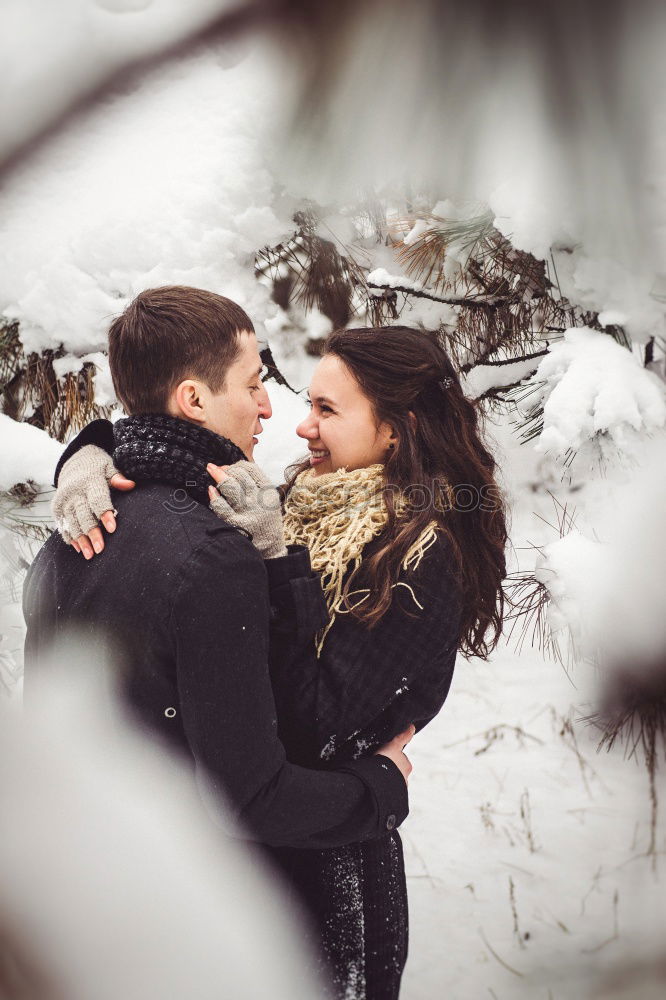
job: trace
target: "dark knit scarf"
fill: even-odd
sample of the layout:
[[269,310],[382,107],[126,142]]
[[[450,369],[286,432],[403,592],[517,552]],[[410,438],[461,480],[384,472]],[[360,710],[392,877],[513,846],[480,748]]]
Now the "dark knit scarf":
[[113,426],[115,448],[113,454],[113,462],[125,476],[137,482],[163,482],[185,490],[192,498],[205,505],[209,502],[207,488],[213,481],[206,469],[206,464],[227,465],[246,459],[244,453],[228,439],[188,421],[163,414],[150,414],[119,419]]

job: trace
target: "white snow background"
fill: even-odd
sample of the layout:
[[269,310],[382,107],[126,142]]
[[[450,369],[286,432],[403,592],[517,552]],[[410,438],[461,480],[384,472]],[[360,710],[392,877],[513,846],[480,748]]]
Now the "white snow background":
[[[651,997],[649,990],[623,993],[618,964],[654,960],[662,946],[664,825],[659,816],[655,859],[648,856],[651,810],[647,771],[640,760],[624,760],[622,749],[596,754],[597,734],[580,719],[591,710],[596,678],[580,663],[570,673],[527,645],[517,654],[512,637],[485,663],[460,661],[442,715],[412,742],[411,814],[403,828],[409,877],[411,940],[402,1000],[480,997],[514,998]],[[98,390],[110,393],[102,355],[108,322],[140,289],[167,282],[200,285],[238,299],[253,317],[292,386],[305,387],[312,365],[281,331],[281,314],[252,272],[254,250],[291,233],[292,187],[274,171],[273,155],[279,95],[259,50],[243,57],[233,51],[181,62],[146,79],[136,93],[109,101],[48,144],[0,193],[0,311],[21,321],[21,336],[29,350],[65,344],[62,371],[94,352],[99,363]],[[518,445],[508,423],[494,428],[503,474],[513,505],[511,569],[534,567],[534,543],[545,547],[542,569],[557,565],[563,589],[552,609],[553,622],[595,646],[609,622],[585,604],[585,595],[567,583],[566,567],[589,563],[590,591],[597,593],[609,559],[588,560],[589,547],[612,542],[613,505],[622,494],[646,436],[653,433],[658,449],[664,421],[663,385],[610,342],[576,332],[549,353],[540,374],[547,381],[548,405],[540,449]],[[636,275],[625,264],[590,256],[578,243],[573,252],[553,250],[563,291],[588,306],[620,313],[637,343],[663,330],[663,311],[649,294],[653,283],[642,262]],[[579,533],[562,549],[552,500],[543,490],[553,473],[555,457],[569,446],[599,448],[615,464],[607,483],[574,481],[570,497],[580,513]],[[505,233],[518,232],[521,248],[541,252],[562,237],[554,214],[537,210],[544,193],[507,178],[486,196]],[[44,433],[0,418],[1,488],[28,477],[47,488],[60,446]],[[270,388],[274,409],[255,455],[275,479],[302,450],[292,431],[305,409],[289,390]],[[633,598],[630,625],[656,635],[664,627],[663,570],[656,561],[644,577],[623,553]],[[0,620],[4,651],[18,650],[21,636],[20,610],[9,589]],[[638,524],[663,507],[664,483],[656,481],[645,512],[634,497],[639,553],[649,550]],[[3,574],[17,561],[9,540],[2,536]],[[639,622],[640,597],[654,594],[649,621]],[[375,267],[396,275],[396,264],[378,249]],[[305,332],[322,335],[321,316],[304,317]],[[427,321],[433,306],[422,301],[408,318]],[[663,552],[663,526],[652,525],[653,552]],[[339,232],[346,219],[344,205],[331,209]],[[615,379],[610,397],[602,394],[608,373]],[[622,618],[622,579],[614,589]],[[625,539],[630,537],[631,515],[625,516]],[[581,385],[579,373],[596,373]]]

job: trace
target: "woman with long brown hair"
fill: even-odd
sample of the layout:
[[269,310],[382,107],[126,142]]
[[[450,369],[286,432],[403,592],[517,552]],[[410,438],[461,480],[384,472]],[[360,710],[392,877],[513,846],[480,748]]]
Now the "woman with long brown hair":
[[[466,398],[448,355],[434,335],[404,327],[338,330],[329,336],[309,389],[311,412],[296,431],[308,443],[309,457],[294,470],[282,490],[284,541],[308,546],[313,568],[319,572],[329,614],[314,642],[301,642],[298,629],[272,639],[271,664],[280,735],[291,761],[311,767],[337,767],[363,758],[413,723],[418,731],[438,713],[449,691],[456,656],[487,658],[501,636],[507,531],[505,503],[495,478],[496,462],[482,439],[478,404]],[[397,997],[407,952],[407,903],[401,840],[389,821],[385,837],[327,850],[267,848],[312,916],[314,943],[340,1000],[390,1000]],[[207,467],[218,488],[210,490],[212,508],[222,517],[242,527],[248,526],[248,510],[259,525],[262,513],[243,462],[227,467]]]
[[[297,651],[284,636],[273,643],[272,663],[280,736],[291,760],[309,766],[336,766],[362,758],[413,722],[418,731],[439,712],[449,690],[456,654],[486,658],[501,635],[507,530],[502,496],[494,477],[496,463],[480,437],[478,405],[466,398],[449,358],[435,337],[404,327],[338,330],[329,336],[309,390],[311,413],[296,430],[307,441],[310,457],[295,468],[283,490],[285,541],[307,545],[313,568],[320,573],[330,618],[314,644]],[[378,840],[318,852],[276,847],[268,850],[313,913],[323,951],[334,979],[336,997],[381,1000],[397,997],[407,950],[407,899],[402,849],[397,829]]]

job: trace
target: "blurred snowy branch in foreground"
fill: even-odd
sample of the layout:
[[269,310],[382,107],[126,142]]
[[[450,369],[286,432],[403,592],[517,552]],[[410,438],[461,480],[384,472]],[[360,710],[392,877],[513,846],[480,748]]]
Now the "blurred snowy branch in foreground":
[[[499,187],[493,207],[497,216],[506,216],[514,246],[544,255],[549,247],[525,246],[521,230],[533,233],[536,212],[544,229],[576,227],[590,251],[612,247],[616,252],[631,238],[633,253],[640,249],[636,224],[637,196],[663,72],[664,7],[652,2],[572,0],[526,4],[520,0],[472,0],[464,5],[438,2],[382,2],[304,4],[317,28],[309,52],[301,45],[303,30],[287,41],[296,78],[298,143],[289,145],[288,156],[301,163],[316,192],[340,195],[355,183],[386,183],[405,179],[415,192],[431,184],[451,197],[474,196]],[[515,219],[516,191],[531,209]]]
[[56,6],[46,0],[10,0],[4,7],[4,83],[9,92],[0,139],[0,157],[26,155],[34,138],[67,120],[68,114],[127,86],[131,68],[150,69],[158,62],[269,28],[283,57],[279,85],[291,114],[292,133],[284,148],[285,159],[314,196],[339,199],[361,187],[407,181],[414,190],[432,185],[454,197],[482,195],[496,189],[494,211],[506,220],[515,246],[536,252],[540,249],[525,244],[515,206],[515,178],[532,208],[521,216],[529,234],[533,231],[532,211],[539,213],[546,231],[555,226],[586,243],[588,250],[651,254],[640,215],[651,210],[640,190],[654,141],[655,112],[665,73],[661,53],[666,14],[657,0],[564,0],[529,5],[519,0],[470,0],[462,11],[455,3],[424,0],[407,5],[396,0],[238,0],[194,0],[186,5],[173,0],[68,0]]
[[212,19],[233,6],[232,0],[188,0],[187,5],[175,0],[150,1],[110,0],[59,0],[58,4],[45,0],[5,0],[1,13],[3,28],[0,34],[0,56],[3,67],[4,104],[0,128],[0,164],[5,160],[10,168],[33,151],[35,141],[51,134],[66,123],[73,112],[102,97],[113,86],[121,86],[132,66],[141,62],[148,66],[160,53],[177,55],[183,41],[203,30]]
[[28,996],[32,1000],[166,1000],[273,997],[277,1000],[312,1000],[319,994],[303,969],[307,962],[297,945],[297,930],[281,909],[279,893],[255,856],[251,862],[240,842],[225,839],[207,816],[184,764],[134,730],[121,715],[103,677],[101,665],[86,659],[84,643],[70,648],[67,669],[61,662],[31,680],[24,715],[5,701],[0,708],[0,996]]

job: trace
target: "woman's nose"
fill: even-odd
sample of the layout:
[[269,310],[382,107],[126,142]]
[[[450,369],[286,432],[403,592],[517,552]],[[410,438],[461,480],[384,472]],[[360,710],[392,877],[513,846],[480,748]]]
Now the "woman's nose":
[[296,430],[297,435],[306,439],[312,439],[318,436],[317,422],[314,413],[311,412],[297,427]]

